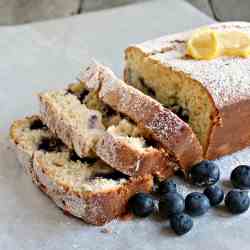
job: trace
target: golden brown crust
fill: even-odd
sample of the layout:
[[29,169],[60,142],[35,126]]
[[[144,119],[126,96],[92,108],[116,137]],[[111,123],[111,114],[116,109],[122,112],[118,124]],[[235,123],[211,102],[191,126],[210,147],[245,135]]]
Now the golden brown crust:
[[250,130],[248,125],[250,120],[250,115],[249,110],[250,104],[250,100],[245,100],[225,107],[219,111],[221,119],[222,126],[215,124],[210,134],[209,146],[205,157],[208,159],[215,159],[221,156],[229,154],[242,149],[250,145]]
[[86,212],[86,216],[85,221],[88,223],[98,225],[102,225],[127,212],[128,210],[128,200],[135,194],[139,192],[150,192],[152,189],[153,181],[151,176],[142,176],[144,177],[139,177],[132,179],[122,187],[121,187],[114,192],[110,192],[90,195],[86,200],[87,204],[89,204],[88,208]]

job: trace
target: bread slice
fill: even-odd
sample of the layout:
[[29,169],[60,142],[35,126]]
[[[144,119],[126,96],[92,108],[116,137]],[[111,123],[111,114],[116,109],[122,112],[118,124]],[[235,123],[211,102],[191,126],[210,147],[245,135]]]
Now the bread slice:
[[178,165],[174,161],[163,149],[159,148],[159,149],[151,146],[147,146],[147,141],[142,137],[136,137],[133,133],[133,125],[124,119],[116,126],[111,126],[107,129],[107,133],[99,140],[96,146],[96,154],[108,164],[112,166],[118,170],[131,176],[139,176],[151,173],[156,176],[160,179],[166,179],[174,174],[175,169],[178,169]]
[[47,128],[41,121],[37,115],[33,115],[24,119],[17,120],[13,122],[10,128],[10,139],[14,147],[13,147],[16,152],[17,157],[21,165],[25,168],[25,173],[33,175],[32,156],[34,151],[38,150],[41,140],[47,138],[48,140],[54,136],[49,132]]
[[85,105],[82,105],[79,99],[74,95],[70,93],[65,90],[59,91],[49,91],[44,93],[40,95],[40,109],[41,117],[43,121],[55,135],[59,137],[70,149],[74,149],[77,154],[81,157],[84,157],[94,155],[93,149],[98,139],[104,132],[104,127],[102,123],[102,117],[100,112],[93,110],[88,109]]
[[140,91],[126,84],[117,78],[111,70],[100,64],[94,63],[79,75],[79,79],[84,86],[90,91],[96,91],[99,99],[114,110],[115,110],[130,118],[143,132],[145,137],[155,140],[164,148],[168,155],[171,155],[172,159],[179,164],[182,170],[186,171],[189,167],[198,162],[202,159],[202,149],[198,140],[189,125],[184,122],[168,109],[164,108],[161,104],[152,98],[144,94]]
[[[125,72],[125,81],[146,93],[151,95],[167,107],[179,106],[179,110],[184,110],[188,116],[188,122],[199,139],[204,149],[204,157],[208,159],[214,159],[223,155],[231,153],[250,145],[250,127],[245,125],[250,122],[250,90],[249,86],[250,78],[250,58],[230,57],[220,57],[213,60],[194,60],[186,55],[186,44],[193,31],[187,32],[164,36],[153,40],[130,46],[125,52],[126,67]],[[242,22],[216,23],[208,27],[213,29],[227,31],[242,31],[250,34],[250,23]]]
[[112,167],[130,176],[138,176],[146,174],[152,174],[161,179],[165,179],[172,175],[174,171],[178,166],[166,152],[159,147],[144,138],[144,131],[137,126],[131,121],[102,102],[98,97],[97,93],[94,89],[89,90],[82,84],[76,83],[69,86],[67,90],[59,91],[50,91],[40,94],[40,103],[41,117],[43,121],[49,128],[56,135],[70,148],[75,150],[79,157],[94,156],[95,154]]
[[[47,194],[58,206],[66,212],[82,219],[89,224],[101,225],[110,221],[120,215],[126,212],[128,199],[138,192],[148,192],[152,189],[153,183],[153,177],[149,175],[136,178],[131,178],[121,173],[116,171],[100,160],[96,158],[80,158],[72,151],[65,147],[60,140],[52,137],[50,132],[44,127],[34,126],[34,124],[42,124],[38,116],[33,116],[14,122],[10,130],[11,139],[18,149],[19,159],[30,157],[28,161],[21,161],[22,164],[27,164],[26,168],[31,169],[32,177],[41,190]],[[21,157],[22,153],[26,157]]]

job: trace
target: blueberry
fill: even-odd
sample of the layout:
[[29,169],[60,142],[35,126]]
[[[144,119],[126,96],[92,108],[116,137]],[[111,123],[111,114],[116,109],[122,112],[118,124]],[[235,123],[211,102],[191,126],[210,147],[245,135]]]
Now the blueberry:
[[233,170],[231,174],[231,180],[232,184],[235,188],[244,189],[249,189],[250,187],[250,166],[244,165],[240,165]]
[[165,194],[160,198],[159,205],[159,211],[160,215],[164,218],[166,218],[174,214],[182,213],[184,211],[185,207],[185,202],[183,196],[176,192],[170,192]]
[[148,194],[144,193],[136,193],[129,201],[129,207],[133,213],[134,214],[139,217],[146,217],[153,213],[154,209],[154,202],[152,196]]
[[175,182],[172,180],[164,180],[166,181],[162,181],[159,185],[158,191],[161,195],[162,194],[170,192],[175,192],[177,191],[177,187]]
[[223,201],[224,197],[224,191],[219,186],[215,185],[207,187],[204,191],[204,193],[207,197],[209,199],[211,207],[212,206],[216,206],[218,205]]
[[203,194],[198,192],[194,192],[189,194],[188,194],[185,200],[185,206],[186,210],[190,215],[195,216],[200,216],[206,213],[208,210],[210,206],[210,204],[209,199]]
[[197,186],[204,187],[215,184],[219,179],[220,177],[220,171],[218,166],[214,163],[211,161],[205,160],[201,162],[192,167],[191,171],[189,173],[189,178],[190,178],[192,183]]
[[192,218],[188,215],[183,213],[179,213],[181,214],[178,214],[171,216],[170,221],[170,225],[171,227],[177,235],[181,235],[185,234],[190,231],[193,226],[193,222]]
[[239,214],[244,212],[247,210],[248,210],[250,204],[250,200],[247,192],[245,191],[235,190],[231,190],[226,196],[225,201],[225,205],[232,214]]
[[41,120],[34,120],[30,125],[30,129],[33,130],[42,129],[47,127],[42,123],[42,121]]
[[46,137],[42,138],[38,146],[38,150],[42,150],[48,152],[61,152],[64,147],[64,145],[60,139],[54,138],[49,138]]

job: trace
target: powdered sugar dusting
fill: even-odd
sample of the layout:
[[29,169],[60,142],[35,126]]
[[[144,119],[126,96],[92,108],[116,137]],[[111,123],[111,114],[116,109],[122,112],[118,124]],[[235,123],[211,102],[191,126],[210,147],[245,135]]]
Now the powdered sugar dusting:
[[[191,78],[200,82],[210,93],[214,100],[214,101],[218,108],[243,100],[249,99],[250,95],[250,58],[230,57],[222,57],[207,61],[205,60],[195,60],[185,56],[186,47],[186,43],[192,32],[187,32],[163,37],[137,45],[137,47],[145,53],[151,58],[164,65],[171,68],[176,71],[183,72]],[[229,23],[223,23],[212,25],[209,27],[219,30],[240,30],[250,34],[250,24],[242,22],[231,22]]]
[[153,119],[149,122],[148,127],[152,129],[154,131],[156,131],[157,136],[159,136],[161,141],[171,141],[177,137],[180,132],[182,128],[186,127],[184,123],[175,115],[171,112],[165,109],[165,113],[164,111],[157,113],[154,114]]

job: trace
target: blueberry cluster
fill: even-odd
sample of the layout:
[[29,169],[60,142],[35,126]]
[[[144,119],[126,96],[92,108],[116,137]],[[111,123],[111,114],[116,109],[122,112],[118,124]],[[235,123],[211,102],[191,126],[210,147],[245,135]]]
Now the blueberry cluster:
[[[222,203],[224,199],[224,192],[222,188],[216,184],[220,178],[220,171],[217,165],[211,161],[205,160],[192,167],[192,168],[188,175],[189,180],[193,185],[205,188],[203,193],[197,192],[193,192],[189,194],[184,198],[177,190],[177,184],[172,180],[166,180],[158,184],[157,192],[160,196],[158,204],[158,212],[163,219],[169,219],[171,228],[178,235],[182,235],[190,231],[193,226],[193,221],[192,217],[204,215],[208,211],[210,207],[215,207]],[[244,165],[240,165],[233,170],[231,174],[231,182],[234,188],[237,188],[228,192],[225,198],[225,205],[229,212],[233,214],[239,214],[245,212],[250,207],[250,200],[246,189],[250,189],[250,166]],[[156,211],[155,199],[152,195],[143,193],[138,193],[130,199],[129,206],[132,212],[139,217],[146,217]]]

